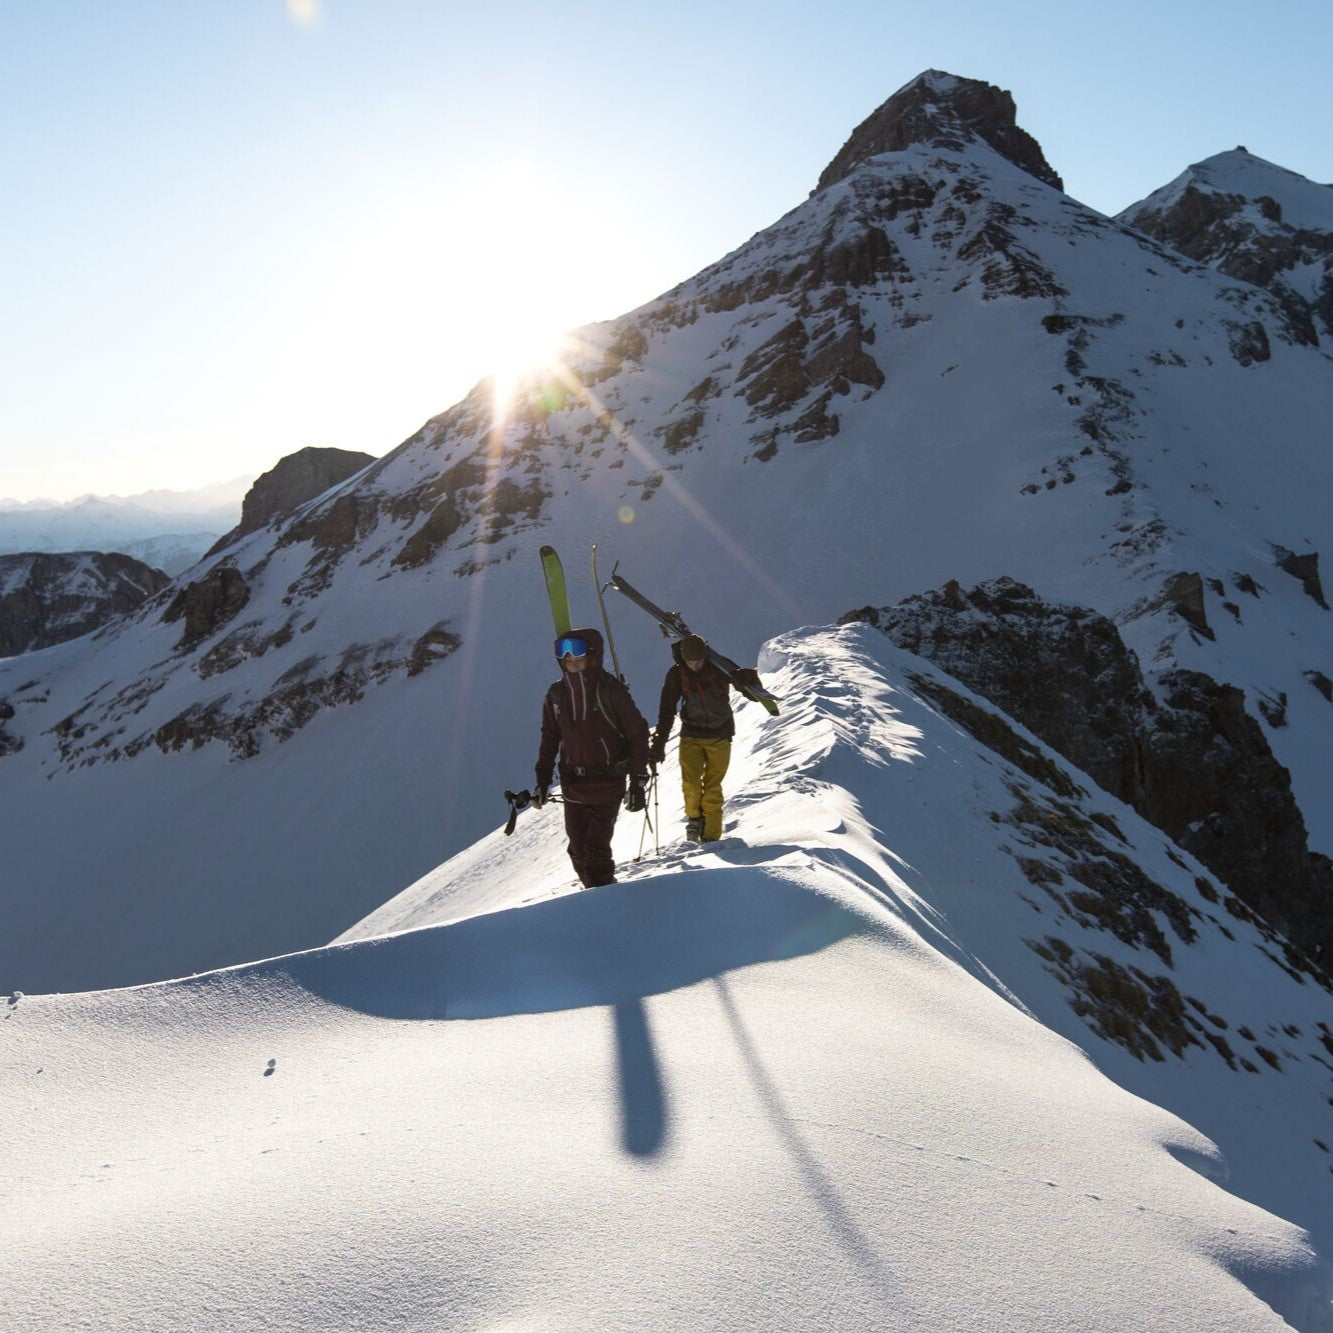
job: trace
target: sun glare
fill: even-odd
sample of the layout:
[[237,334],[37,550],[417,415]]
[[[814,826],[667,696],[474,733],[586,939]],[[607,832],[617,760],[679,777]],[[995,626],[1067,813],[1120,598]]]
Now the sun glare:
[[419,383],[438,379],[444,408],[443,392],[489,380],[498,425],[509,415],[516,392],[539,392],[543,382],[555,395],[568,394],[572,376],[566,367],[581,361],[571,330],[618,314],[633,303],[624,296],[627,277],[642,260],[628,227],[608,215],[599,198],[526,162],[512,162],[425,185],[410,197],[368,199],[364,227],[340,249],[327,289],[327,345],[335,350],[339,331],[351,325],[385,330],[380,346],[401,349],[394,355]]
[[560,392],[559,386],[568,374],[565,368],[569,345],[567,330],[551,317],[537,313],[519,316],[512,322],[491,331],[486,359],[490,372],[494,413],[498,422],[504,419],[520,386],[536,380],[550,387],[546,391]]
[[319,0],[285,0],[285,5],[289,18],[298,25],[305,26],[313,25],[319,19]]

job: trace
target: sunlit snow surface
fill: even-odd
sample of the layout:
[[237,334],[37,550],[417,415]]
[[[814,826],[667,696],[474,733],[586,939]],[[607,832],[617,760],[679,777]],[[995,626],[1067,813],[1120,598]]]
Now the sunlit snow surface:
[[[778,720],[742,706],[724,841],[699,852],[681,846],[674,760],[664,769],[659,811],[664,846],[605,889],[573,893],[557,809],[525,812],[512,839],[496,832],[408,889],[332,947],[171,983],[77,996],[13,996],[0,1006],[0,1114],[6,1127],[0,1305],[13,1328],[906,1329],[1329,1329],[1330,1274],[1294,1221],[1327,1231],[1328,1172],[1312,1142],[1330,1079],[1293,1038],[1285,1072],[1233,1073],[1211,1051],[1144,1065],[1089,1032],[1024,938],[1054,933],[1157,972],[1159,961],[1066,919],[1019,872],[1003,816],[1022,777],[913,694],[905,673],[930,671],[861,627],[792,633],[769,645],[760,666],[785,707]],[[1162,837],[1108,798],[1084,796],[1081,809],[1114,816],[1136,861],[1199,911],[1200,941],[1178,953],[1174,982],[1219,1014],[1282,1013],[1308,1037],[1329,999],[1271,963],[1248,926],[1211,927],[1189,868],[1170,860]],[[623,816],[616,843],[622,861],[636,855],[642,822]]]

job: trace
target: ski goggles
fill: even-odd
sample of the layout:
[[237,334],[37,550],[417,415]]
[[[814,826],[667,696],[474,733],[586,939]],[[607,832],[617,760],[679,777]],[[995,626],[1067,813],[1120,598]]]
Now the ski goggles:
[[586,655],[588,651],[587,641],[580,637],[572,635],[566,635],[556,640],[555,653],[558,659],[562,659],[567,656],[582,657]]

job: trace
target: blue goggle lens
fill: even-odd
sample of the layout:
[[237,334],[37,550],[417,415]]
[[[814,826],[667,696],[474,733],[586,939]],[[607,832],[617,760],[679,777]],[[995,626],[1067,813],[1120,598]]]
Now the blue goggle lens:
[[587,654],[588,646],[585,640],[576,636],[564,636],[556,641],[556,658],[563,658],[567,656],[581,657]]

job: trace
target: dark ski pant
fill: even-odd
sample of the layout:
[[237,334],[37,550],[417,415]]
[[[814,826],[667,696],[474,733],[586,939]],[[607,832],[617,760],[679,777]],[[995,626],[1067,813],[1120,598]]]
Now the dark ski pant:
[[585,888],[615,883],[615,863],[611,848],[611,841],[623,794],[623,783],[611,788],[606,782],[582,783],[572,780],[563,784],[565,826],[568,838],[568,853],[574,869]]

